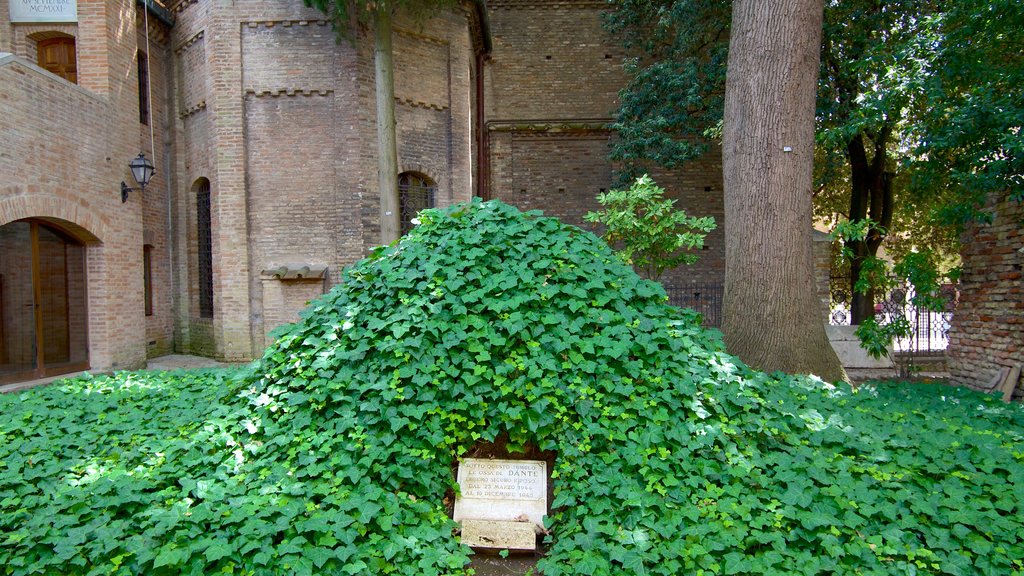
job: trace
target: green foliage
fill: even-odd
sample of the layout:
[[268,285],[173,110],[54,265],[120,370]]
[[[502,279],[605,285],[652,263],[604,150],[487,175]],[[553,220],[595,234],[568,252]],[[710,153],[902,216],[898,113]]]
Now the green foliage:
[[676,168],[688,160],[699,157],[720,134],[723,108],[731,3],[712,0],[615,0],[605,18],[606,28],[635,56],[626,61],[629,83],[620,93],[620,105],[613,127],[618,135],[611,147],[611,159],[620,163],[619,181],[624,186],[653,166]]
[[955,222],[987,218],[982,209],[987,195],[1008,193],[1015,200],[1024,202],[1024,138],[1020,132],[1024,123],[1024,52],[1020,40],[1024,30],[1024,4],[1016,0],[962,0],[949,5],[949,9],[935,20],[935,27],[942,32],[935,64],[923,89],[927,103],[922,121],[914,130],[915,152],[921,160],[915,167],[915,188],[936,198],[944,199],[941,215],[945,220]]
[[[830,235],[833,241],[838,242],[840,247],[839,253],[840,265],[844,261],[848,262],[854,258],[854,251],[849,247],[859,242],[864,241],[873,230],[880,230],[884,235],[887,231],[877,223],[866,218],[854,221],[842,220],[834,225]],[[860,273],[853,288],[860,293],[866,293],[872,290],[884,291],[892,287],[891,275],[889,266],[885,261],[875,257],[869,257],[863,261]]]
[[224,500],[230,492],[237,499],[237,459],[252,449],[241,444],[244,405],[235,398],[239,386],[231,384],[232,373],[225,371],[199,371],[174,373],[119,373],[111,377],[84,377],[15,395],[0,397],[0,574],[201,574],[208,560],[235,553],[245,542],[229,542],[230,526],[261,503],[254,493],[237,509],[231,511]]
[[[1018,0],[937,3],[931,0],[825,2],[822,56],[819,77],[815,171],[815,216],[822,221],[859,220],[866,216],[886,223],[885,244],[888,253],[900,255],[923,249],[954,256],[958,250],[956,224],[978,216],[987,194],[998,190],[1019,199],[1024,188],[1024,140],[1019,132],[1024,124],[1024,51],[1017,40],[1024,31],[1024,8]],[[606,28],[634,57],[625,63],[630,82],[622,92],[615,127],[618,137],[611,150],[611,159],[621,162],[624,181],[657,166],[675,168],[702,154],[720,131],[732,3],[706,0],[615,0],[606,17]],[[866,164],[851,162],[851,147],[864,149]],[[876,255],[878,238],[857,259]],[[882,184],[883,178],[891,179],[888,191]]]
[[[877,258],[868,258],[863,262],[860,275],[852,288],[862,294],[874,293],[883,294],[890,293],[896,288],[903,288],[910,297],[909,301],[888,307],[882,315],[874,315],[862,320],[855,332],[861,342],[861,346],[874,358],[888,357],[896,364],[902,376],[908,376],[913,368],[913,356],[896,357],[891,354],[892,343],[897,339],[914,337],[914,327],[906,315],[908,304],[921,313],[940,312],[947,306],[947,299],[941,294],[942,266],[938,257],[929,250],[907,252],[902,255],[893,263]],[[851,243],[862,239],[879,225],[867,220],[838,222],[832,233],[833,239],[842,242],[839,258],[848,260],[853,256],[848,247]]]
[[691,251],[702,249],[705,235],[716,227],[713,217],[690,217],[682,210],[674,209],[675,200],[664,199],[664,190],[656,185],[647,174],[638,178],[628,190],[614,190],[598,195],[597,200],[605,209],[599,212],[589,212],[584,216],[585,221],[603,226],[605,231],[602,237],[608,244],[617,248],[620,256],[627,264],[634,265],[645,278],[656,280],[666,271],[682,264],[693,264],[699,256]]
[[445,6],[452,6],[457,3],[453,0],[302,0],[306,5],[320,10],[331,20],[337,32],[342,36],[350,36],[354,26],[366,26],[372,24],[378,16],[378,12],[386,11],[392,15],[399,12],[410,15],[414,20],[421,21]]
[[130,374],[76,380],[0,399],[0,574],[464,574],[469,551],[458,545],[442,497],[453,487],[452,460],[476,443],[507,433],[512,445],[531,444],[557,452],[548,553],[537,568],[547,576],[633,574],[1024,574],[1024,410],[965,390],[883,385],[854,392],[807,377],[756,373],[724,353],[719,339],[699,327],[695,314],[668,306],[660,286],[637,277],[610,249],[589,233],[494,202],[474,203],[420,213],[420,227],[345,272],[345,282],[307,308],[301,321],[281,330],[260,361],[242,372]]

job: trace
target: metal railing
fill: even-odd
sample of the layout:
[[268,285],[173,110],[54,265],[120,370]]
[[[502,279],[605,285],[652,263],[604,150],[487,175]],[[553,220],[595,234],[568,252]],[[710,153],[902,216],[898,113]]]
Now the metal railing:
[[670,304],[679,307],[690,308],[702,314],[705,326],[721,328],[722,318],[723,284],[718,282],[695,283],[664,285]]
[[[946,307],[940,312],[919,309],[911,302],[914,296],[913,287],[905,282],[897,281],[896,287],[886,293],[875,295],[875,317],[880,322],[888,322],[897,318],[905,318],[911,325],[911,334],[906,338],[900,338],[893,342],[894,351],[898,353],[912,353],[916,355],[942,355],[948,346],[948,336],[955,305],[956,289],[955,285],[945,283],[942,287],[942,294],[947,302]],[[832,276],[830,280],[830,313],[829,320],[831,325],[850,325],[852,320],[851,305],[852,300],[849,277],[839,276]]]

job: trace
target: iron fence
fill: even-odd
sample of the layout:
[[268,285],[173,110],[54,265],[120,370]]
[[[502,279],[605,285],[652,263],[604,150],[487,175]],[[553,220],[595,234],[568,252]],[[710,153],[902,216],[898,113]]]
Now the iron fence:
[[720,328],[722,319],[723,284],[719,282],[705,282],[701,283],[676,284],[664,286],[671,304],[678,307],[690,308],[702,314],[704,326]]
[[[919,309],[913,303],[914,292],[913,287],[904,281],[897,280],[894,288],[885,293],[876,294],[874,307],[876,319],[881,323],[904,317],[910,324],[911,332],[908,337],[897,339],[893,344],[894,351],[898,353],[912,353],[916,355],[942,355],[948,346],[948,336],[956,300],[956,287],[952,284],[943,284],[942,294],[948,305],[940,312]],[[830,280],[830,325],[850,325],[852,320],[851,306],[852,300],[849,276],[832,276]]]

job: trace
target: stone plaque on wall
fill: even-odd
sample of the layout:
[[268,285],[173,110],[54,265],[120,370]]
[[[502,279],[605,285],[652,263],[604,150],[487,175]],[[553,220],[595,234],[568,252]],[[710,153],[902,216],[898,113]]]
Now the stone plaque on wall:
[[11,22],[25,23],[42,22],[59,22],[64,23],[77,22],[77,0],[10,0],[10,14]]
[[543,528],[543,517],[547,511],[547,477],[546,462],[534,460],[467,459],[460,462],[457,479],[462,494],[455,501],[454,521],[471,520],[517,521],[528,521]]

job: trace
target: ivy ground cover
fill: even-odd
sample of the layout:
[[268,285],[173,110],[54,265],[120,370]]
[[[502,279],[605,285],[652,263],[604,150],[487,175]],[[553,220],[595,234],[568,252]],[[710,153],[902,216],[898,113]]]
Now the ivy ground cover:
[[469,551],[459,545],[442,498],[452,486],[451,462],[470,447],[506,434],[511,447],[528,444],[557,452],[548,552],[538,567],[545,574],[1024,574],[1024,412],[963,389],[881,384],[855,392],[811,378],[754,372],[729,355],[693,314],[667,306],[660,286],[641,280],[593,235],[501,204],[477,202],[422,214],[422,224],[398,243],[346,270],[344,283],[306,309],[300,322],[282,330],[261,360],[240,371],[129,373],[76,380],[0,399],[0,574],[464,574]]

